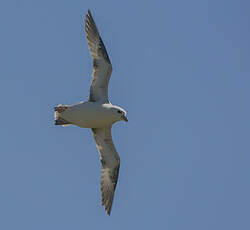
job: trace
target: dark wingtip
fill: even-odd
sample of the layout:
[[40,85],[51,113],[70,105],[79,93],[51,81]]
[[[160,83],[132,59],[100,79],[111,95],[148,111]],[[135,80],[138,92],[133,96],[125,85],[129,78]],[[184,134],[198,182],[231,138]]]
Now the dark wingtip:
[[92,16],[90,9],[88,9],[87,16],[93,17]]
[[91,13],[90,9],[88,9],[85,19],[85,30],[86,28],[86,22],[92,19],[93,18]]
[[109,216],[111,215],[112,205],[112,203],[107,205],[103,204],[105,209],[105,210]]
[[105,211],[106,211],[108,216],[112,215],[111,214],[111,207],[105,207]]

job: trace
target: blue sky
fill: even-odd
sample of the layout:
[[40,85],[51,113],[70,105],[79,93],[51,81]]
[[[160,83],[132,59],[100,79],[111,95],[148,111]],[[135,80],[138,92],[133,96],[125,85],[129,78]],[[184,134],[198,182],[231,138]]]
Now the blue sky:
[[[0,77],[1,119],[0,144],[0,229],[9,230],[23,229],[27,230],[110,229],[126,229],[219,230],[250,229],[249,213],[250,209],[250,140],[250,58],[249,1],[214,0],[206,1],[191,0],[167,1],[110,1],[78,0],[74,1],[54,0],[33,1],[29,0],[1,0],[0,5]],[[90,130],[76,127],[63,128],[54,126],[53,107],[59,103],[72,104],[88,98],[92,63],[82,27],[82,20],[89,7],[92,11],[113,65],[113,71],[109,90],[111,102],[127,109],[129,123],[119,122],[113,128],[113,138],[121,159],[120,175],[111,216],[107,216],[100,204],[100,165],[98,153]]]

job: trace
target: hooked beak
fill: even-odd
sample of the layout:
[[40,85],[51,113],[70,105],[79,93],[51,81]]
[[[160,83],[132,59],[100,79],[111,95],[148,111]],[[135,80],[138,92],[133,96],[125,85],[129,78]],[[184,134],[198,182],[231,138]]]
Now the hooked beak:
[[126,122],[128,122],[128,118],[124,115],[122,115],[122,119]]

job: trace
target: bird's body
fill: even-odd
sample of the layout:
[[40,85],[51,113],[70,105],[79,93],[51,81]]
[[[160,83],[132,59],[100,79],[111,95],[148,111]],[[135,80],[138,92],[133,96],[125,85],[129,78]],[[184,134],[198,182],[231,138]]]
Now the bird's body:
[[91,128],[100,157],[102,168],[101,184],[102,204],[110,216],[116,186],[118,178],[120,162],[120,158],[113,143],[111,133],[111,128],[114,123],[121,120],[128,121],[125,110],[120,107],[111,104],[108,98],[108,85],[112,71],[112,66],[106,50],[90,11],[87,12],[85,23],[85,28],[88,45],[93,62],[92,80],[90,90],[89,100],[73,105],[63,105],[61,104],[55,107],[55,125],[63,125],[61,126],[75,125],[84,128]]
[[105,104],[97,102],[91,102],[87,101],[85,102],[81,102],[77,104],[73,105],[59,105],[56,110],[63,108],[61,109],[65,111],[60,112],[56,111],[55,114],[55,119],[61,118],[63,120],[69,124],[77,125],[78,126],[84,128],[101,128],[108,127],[115,123],[115,122],[120,120],[120,117],[116,111],[118,108],[121,112],[123,109],[117,106],[115,106],[109,103]]

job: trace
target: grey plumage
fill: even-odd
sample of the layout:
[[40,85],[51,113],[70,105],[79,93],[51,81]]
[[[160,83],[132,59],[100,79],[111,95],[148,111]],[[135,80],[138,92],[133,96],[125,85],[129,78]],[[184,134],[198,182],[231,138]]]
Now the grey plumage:
[[108,97],[108,85],[112,71],[112,67],[106,50],[90,11],[88,11],[85,21],[85,28],[88,45],[93,62],[93,67],[92,76],[89,99],[88,101],[83,101],[73,105],[67,105],[59,104],[54,110],[55,125],[59,125],[63,126],[74,125],[84,128],[91,128],[100,157],[102,167],[101,184],[101,190],[102,204],[109,215],[110,215],[119,174],[120,158],[113,143],[111,133],[111,128],[114,123],[123,120],[127,122],[126,111],[121,107],[110,104]]
[[[97,27],[91,14],[90,10],[88,10],[88,14],[86,16],[85,24],[85,28],[88,45],[93,62],[93,66],[92,79],[91,83],[89,101],[97,102],[100,101],[103,103],[109,103],[108,96],[108,85],[112,71],[112,66],[105,47],[103,42],[99,34]],[[111,133],[111,126],[107,128],[100,128],[92,129],[93,135],[96,142],[96,145],[99,152],[102,165],[101,187],[102,199],[102,204],[109,215],[110,215],[116,186],[118,178],[120,162],[120,159],[118,154],[113,143]]]
[[102,200],[102,204],[109,215],[110,215],[114,196],[114,194],[118,179],[120,163],[120,158],[116,150],[112,140],[111,131],[111,127],[107,127],[109,128],[100,128],[92,129],[93,135],[96,142],[96,145],[100,155],[101,164],[102,164],[101,186]]
[[93,66],[92,79],[91,83],[89,101],[94,101],[92,102],[100,101],[105,103],[109,103],[108,96],[108,85],[112,71],[112,66],[107,53],[106,49],[100,36],[97,27],[91,14],[90,10],[88,10],[88,14],[86,16],[85,22],[85,26],[86,36],[90,53],[93,60]]

